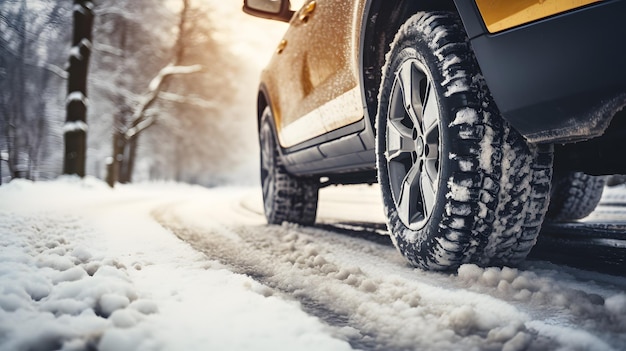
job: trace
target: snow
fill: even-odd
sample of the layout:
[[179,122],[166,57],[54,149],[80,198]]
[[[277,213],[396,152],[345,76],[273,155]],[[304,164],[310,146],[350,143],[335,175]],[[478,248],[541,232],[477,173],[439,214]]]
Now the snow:
[[66,99],[66,104],[69,104],[76,101],[80,101],[83,105],[87,106],[88,102],[88,100],[84,94],[82,92],[78,91],[74,91],[70,93],[69,93]]
[[80,12],[81,14],[86,15],[87,14],[85,10],[85,8],[90,10],[93,11],[94,5],[91,1],[87,1],[83,3],[83,6],[76,4],[73,6],[73,10],[76,12]]
[[471,199],[471,195],[469,187],[472,184],[466,184],[463,182],[455,182],[452,176],[448,181],[449,192],[446,196],[456,201],[461,202],[467,202]]
[[466,107],[456,112],[454,122],[453,120],[449,125],[450,128],[456,125],[460,125],[465,124],[471,125],[475,124],[478,120],[478,114],[476,110],[472,108]]
[[456,64],[458,64],[462,62],[461,58],[460,58],[456,55],[452,54],[454,55],[447,56],[443,61],[441,70],[442,69],[444,71],[448,71],[450,67]]
[[464,92],[470,89],[469,88],[469,87],[465,81],[461,80],[456,80],[446,87],[446,90],[444,94],[445,97],[449,97],[454,94],[460,92]]
[[80,47],[78,46],[72,46],[70,50],[70,56],[75,58],[80,61],[81,59],[82,61],[83,57],[80,52]]
[[[495,149],[493,145],[494,142],[495,132],[489,124],[485,124],[484,127],[485,132],[483,138],[480,142],[480,155],[479,162],[482,169],[489,173],[493,173],[493,165],[492,156],[495,152]],[[484,112],[485,116],[485,123],[489,120],[488,112]]]
[[160,70],[158,74],[153,78],[148,87],[149,91],[154,91],[158,89],[162,82],[165,76],[179,74],[188,74],[197,72],[201,70],[202,66],[197,64],[188,66],[178,66],[170,64]]
[[64,123],[63,130],[64,133],[67,133],[79,131],[85,131],[85,133],[88,129],[88,125],[83,121],[70,121]]
[[[330,335],[322,323],[301,311],[297,304],[271,296],[269,290],[248,277],[230,272],[180,241],[150,219],[147,203],[141,192],[107,189],[104,184],[90,178],[84,181],[68,178],[57,182],[37,184],[16,180],[0,188],[0,333],[0,350],[62,349],[77,350],[96,345],[99,350],[204,350],[208,349],[257,350],[293,349],[304,350],[349,350],[349,344]],[[124,200],[116,206],[111,203],[120,193]],[[182,187],[183,193],[187,196],[197,188]],[[168,200],[179,198],[175,189]]]
[[626,315],[626,293],[620,293],[622,294],[615,295],[605,300],[605,306],[612,314],[617,315]]
[[[626,281],[622,278],[561,268],[544,262],[531,262],[520,268],[485,268],[464,264],[456,274],[427,273],[409,267],[393,247],[315,227],[265,226],[257,188],[207,188],[167,183],[120,185],[114,191],[98,180],[69,177],[50,182],[13,181],[0,188],[0,350],[62,349],[135,350],[349,350],[354,349],[421,350],[491,349],[504,350],[619,350],[626,341]],[[377,186],[330,187],[321,191],[320,222],[330,224],[382,220]],[[372,225],[362,224],[358,230],[365,231]]]
[[81,40],[79,46],[84,47],[90,50],[92,49],[92,43],[89,39],[84,38],[82,39]]

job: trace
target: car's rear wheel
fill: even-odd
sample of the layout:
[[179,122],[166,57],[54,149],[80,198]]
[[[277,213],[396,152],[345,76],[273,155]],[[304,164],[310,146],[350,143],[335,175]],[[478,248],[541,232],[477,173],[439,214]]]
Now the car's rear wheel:
[[589,215],[596,207],[600,201],[604,187],[606,183],[606,177],[598,176],[593,176],[580,172],[568,172],[563,174],[558,173],[554,175],[552,183],[552,191],[549,208],[546,217],[555,221],[568,221],[581,219]]
[[280,224],[284,222],[289,222],[307,225],[313,224],[316,216],[318,198],[319,180],[313,177],[300,177],[290,174],[285,168],[280,157],[278,147],[271,122],[272,116],[270,108],[266,107],[262,114],[259,135],[261,158],[261,180],[263,193],[264,211],[269,224]]
[[389,229],[396,247],[413,265],[426,269],[444,270],[453,269],[464,263],[487,265],[515,264],[524,259],[534,244],[548,206],[552,160],[552,147],[530,145],[501,118],[482,79],[461,22],[454,13],[417,13],[401,27],[391,47],[383,73],[377,118],[377,167]]

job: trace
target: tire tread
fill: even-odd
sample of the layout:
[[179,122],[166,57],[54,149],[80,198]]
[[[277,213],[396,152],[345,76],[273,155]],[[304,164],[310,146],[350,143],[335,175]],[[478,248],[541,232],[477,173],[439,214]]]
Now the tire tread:
[[[448,187],[445,210],[436,235],[422,233],[408,229],[398,217],[391,195],[383,193],[389,228],[395,245],[413,265],[426,269],[443,270],[455,269],[464,263],[475,263],[483,266],[515,264],[524,259],[534,244],[548,206],[552,160],[552,147],[530,145],[499,116],[470,48],[462,24],[456,15],[443,12],[417,13],[400,29],[383,70],[385,75],[393,74],[389,67],[395,47],[401,47],[411,40],[424,40],[433,52],[442,78],[442,88],[448,101],[446,106],[454,106],[452,117],[464,109],[473,109],[479,118],[471,121],[451,121],[449,128],[451,139],[450,155],[442,155],[451,161],[452,176],[447,180]],[[378,152],[379,179],[385,178],[380,169],[386,170],[384,157]],[[384,85],[378,98],[382,105],[388,104],[388,97],[383,94]],[[494,152],[489,155],[483,155],[483,147],[491,147]],[[385,112],[379,109],[378,124]],[[462,194],[456,193],[454,189],[463,189]],[[481,161],[481,156],[490,158]]]

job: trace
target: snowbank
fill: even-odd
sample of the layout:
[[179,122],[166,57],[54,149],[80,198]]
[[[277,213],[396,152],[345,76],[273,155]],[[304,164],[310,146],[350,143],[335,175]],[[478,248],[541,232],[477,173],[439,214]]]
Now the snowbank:
[[246,276],[235,274],[190,248],[150,219],[151,204],[161,201],[175,202],[205,189],[199,187],[164,185],[159,193],[141,191],[141,186],[109,190],[104,184],[92,179],[81,181],[70,177],[59,181],[37,184],[17,180],[0,187],[0,344],[0,350],[83,350],[96,348],[100,350],[265,350],[289,349],[296,350],[351,350],[347,343],[332,336],[329,329],[316,319],[302,312],[298,304],[271,295],[272,291]]

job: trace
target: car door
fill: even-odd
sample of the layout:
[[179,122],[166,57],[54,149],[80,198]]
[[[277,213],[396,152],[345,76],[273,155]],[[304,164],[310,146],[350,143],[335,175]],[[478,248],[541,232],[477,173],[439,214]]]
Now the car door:
[[312,87],[311,93],[303,100],[303,105],[312,110],[319,116],[327,132],[337,129],[355,122],[363,118],[363,106],[359,84],[358,58],[363,1],[349,0],[314,0],[308,3],[316,3],[314,12],[309,20],[314,35],[307,46],[307,54],[310,64],[309,68]]
[[357,121],[364,117],[358,81],[357,56],[359,39],[361,2],[350,0],[308,0],[296,13],[290,23],[290,27],[279,45],[266,74],[272,81],[270,90],[280,144],[284,147],[289,147]]

